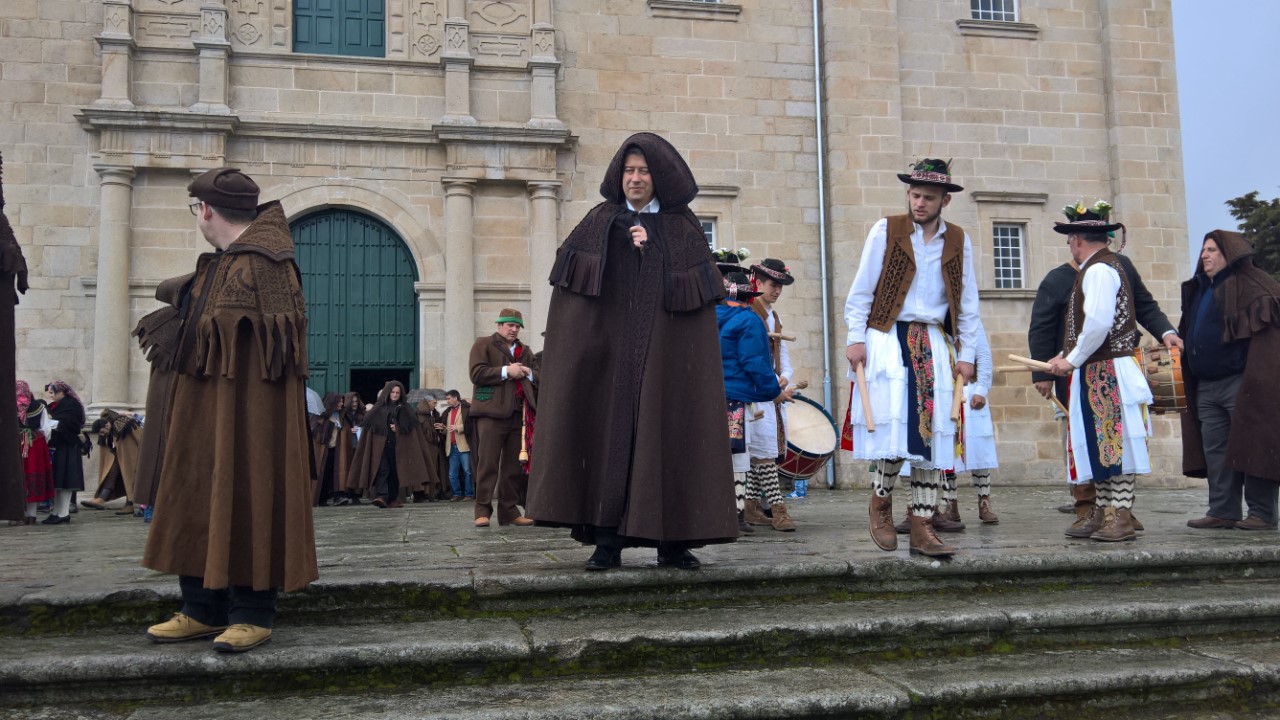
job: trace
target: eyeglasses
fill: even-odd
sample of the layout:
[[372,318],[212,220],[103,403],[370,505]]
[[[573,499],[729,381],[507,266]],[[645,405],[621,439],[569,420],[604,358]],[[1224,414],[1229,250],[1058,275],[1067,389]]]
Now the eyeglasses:
[[193,216],[198,216],[200,207],[203,203],[203,201],[197,199],[190,202],[188,207],[190,211]]

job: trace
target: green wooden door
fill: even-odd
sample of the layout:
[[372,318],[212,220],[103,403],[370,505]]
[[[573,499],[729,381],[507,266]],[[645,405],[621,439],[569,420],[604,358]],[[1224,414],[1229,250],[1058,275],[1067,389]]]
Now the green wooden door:
[[414,286],[416,271],[407,247],[390,227],[373,217],[349,210],[331,209],[308,215],[294,222],[291,227],[302,274],[309,318],[308,344],[311,387],[320,392],[358,390],[369,402],[368,389],[353,387],[353,383],[372,386],[381,375],[389,378],[417,377],[417,300]]

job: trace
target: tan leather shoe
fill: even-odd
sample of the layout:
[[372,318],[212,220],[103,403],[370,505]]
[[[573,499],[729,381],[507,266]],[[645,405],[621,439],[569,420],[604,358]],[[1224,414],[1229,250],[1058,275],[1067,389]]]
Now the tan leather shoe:
[[521,516],[512,520],[510,524],[523,527],[532,526],[536,523],[534,520],[528,517]]
[[1129,508],[1120,508],[1106,507],[1104,511],[1104,520],[1101,528],[1090,536],[1092,540],[1107,542],[1129,541],[1136,538],[1136,532],[1131,521]]
[[979,497],[978,510],[979,518],[983,524],[989,524],[993,525],[999,523],[999,516],[993,511],[990,495]]
[[219,652],[243,652],[262,645],[270,639],[272,633],[271,629],[249,624],[235,624],[228,627],[224,632],[214,639],[213,648]]
[[896,550],[898,543],[892,520],[892,496],[887,496],[882,498],[877,496],[873,492],[870,501],[869,511],[870,519],[870,533],[874,543],[881,549],[888,551]]
[[216,635],[224,631],[226,627],[212,626],[201,623],[182,613],[175,613],[170,620],[150,627],[146,632],[147,638],[156,643],[170,643],[198,639]]
[[931,557],[949,557],[957,552],[956,548],[946,545],[939,539],[934,530],[932,519],[927,517],[920,517],[913,514],[911,520],[910,547],[910,554],[919,554]]
[[475,519],[474,523],[475,527],[480,528],[486,528],[490,526],[490,519],[487,517],[481,517]]
[[1102,527],[1105,515],[1103,508],[1093,504],[1085,515],[1077,519],[1065,532],[1068,537],[1077,538],[1089,538]]
[[788,510],[784,503],[776,503],[771,506],[772,521],[771,524],[774,531],[791,532],[796,530],[795,524],[789,516]]
[[751,525],[766,526],[771,525],[772,521],[764,515],[761,509],[759,501],[754,499],[745,499],[743,514],[745,522]]

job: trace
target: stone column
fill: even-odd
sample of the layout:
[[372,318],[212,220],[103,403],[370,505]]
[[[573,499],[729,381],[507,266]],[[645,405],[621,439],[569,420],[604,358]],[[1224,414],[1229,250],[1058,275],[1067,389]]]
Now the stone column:
[[206,0],[201,9],[200,35],[192,41],[199,53],[199,88],[197,101],[191,108],[192,112],[217,114],[231,114],[227,103],[229,92],[228,61],[231,46],[227,38],[227,9],[221,0]]
[[445,111],[440,120],[441,124],[464,125],[474,125],[478,123],[470,112],[470,74],[474,59],[471,54],[469,43],[469,24],[465,17],[465,0],[449,0],[444,32],[444,49],[441,57],[445,73]]
[[100,98],[94,102],[94,106],[131,110],[134,106],[131,100],[131,68],[132,54],[136,46],[132,34],[132,9],[130,0],[103,0],[103,32],[95,38],[102,49],[102,82]]
[[132,194],[135,171],[132,167],[95,165],[101,180],[101,190],[92,369],[91,409],[96,410],[106,407],[125,407],[129,406],[130,280],[130,251]]
[[447,387],[456,388],[465,394],[470,387],[468,356],[475,337],[474,260],[474,179],[442,178],[446,194],[445,205],[446,242],[445,253],[446,279],[445,291],[444,348],[445,357],[444,380]]
[[560,64],[555,53],[555,31],[552,22],[550,3],[543,1],[534,4],[534,21],[531,28],[531,55],[528,66],[531,77],[530,95],[531,111],[526,127],[546,129],[562,129],[566,126],[558,119],[555,90],[556,78]]
[[559,180],[537,180],[527,183],[531,199],[530,256],[531,312],[526,320],[528,341],[539,351],[543,345],[541,332],[545,330],[552,290],[548,280],[554,261],[559,239],[557,231]]

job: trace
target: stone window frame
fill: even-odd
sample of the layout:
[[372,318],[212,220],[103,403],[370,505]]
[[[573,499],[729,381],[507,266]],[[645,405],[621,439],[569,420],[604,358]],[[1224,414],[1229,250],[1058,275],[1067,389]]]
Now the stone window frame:
[[[971,19],[999,22],[1018,22],[1020,10],[1018,0],[970,0],[970,15]],[[1009,15],[1013,17],[981,17],[985,14],[990,15],[1000,14]],[[1000,4],[999,10],[994,6]]]
[[656,17],[736,22],[740,19],[742,8],[740,4],[723,2],[723,0],[647,0],[651,15]]
[[1021,4],[1016,0],[1008,0],[1014,4],[1015,20],[1007,20],[979,19],[975,16],[980,10],[973,7],[971,2],[969,16],[955,21],[960,34],[966,36],[1000,37],[1018,39],[1035,40],[1039,38],[1040,30],[1036,24],[1023,21],[1021,17]]
[[732,219],[734,215],[734,207],[740,192],[740,187],[731,185],[699,185],[699,193],[691,204],[691,208],[700,221],[711,221],[714,225],[714,242],[711,246],[712,250],[722,247],[736,249],[734,227]]
[[[1025,223],[995,221],[992,225],[992,263],[993,277],[996,290],[1017,290],[1026,289],[1027,283],[1026,262],[1027,228]],[[1016,240],[1016,244],[1003,245],[999,240]],[[1002,286],[1003,281],[1011,284]]]
[[[1043,267],[1046,253],[1037,252],[1038,246],[1032,238],[1040,238],[1052,230],[1045,226],[1043,209],[1049,198],[1048,193],[988,191],[974,191],[970,196],[976,205],[980,230],[974,244],[974,270],[978,284],[980,299],[1033,299],[1035,295],[1034,278],[1042,277],[1047,268]],[[1023,229],[1022,245],[1023,249],[1022,266],[1024,287],[1015,289],[996,288],[994,274],[994,229],[995,225],[1020,225]]]
[[717,243],[719,236],[717,231],[718,217],[698,217],[702,226],[703,232],[707,240],[709,247],[714,251],[717,247]]

